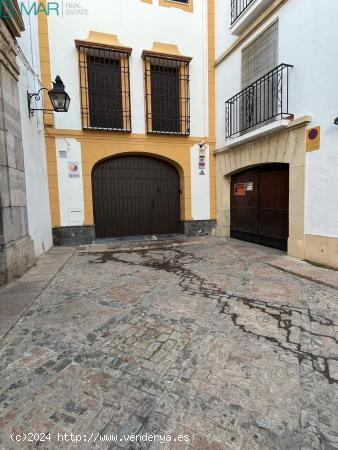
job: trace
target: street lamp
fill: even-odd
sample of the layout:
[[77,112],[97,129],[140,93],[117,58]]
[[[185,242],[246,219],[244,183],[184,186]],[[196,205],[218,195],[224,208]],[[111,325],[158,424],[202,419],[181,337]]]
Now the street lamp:
[[[41,88],[37,93],[27,93],[28,101],[29,117],[34,117],[35,111],[54,112],[67,112],[69,108],[70,102],[71,99],[65,90],[65,86],[60,76],[57,76],[53,84],[53,88],[49,90],[45,88]],[[40,101],[41,97],[41,92],[44,90],[48,91],[48,94],[53,107],[52,110],[32,108],[31,105],[33,97],[36,101]]]

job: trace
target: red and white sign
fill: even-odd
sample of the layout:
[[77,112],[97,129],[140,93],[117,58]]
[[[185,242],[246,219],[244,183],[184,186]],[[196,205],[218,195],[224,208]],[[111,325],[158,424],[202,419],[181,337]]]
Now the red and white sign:
[[234,186],[234,195],[237,196],[245,196],[246,194],[246,183],[236,183]]

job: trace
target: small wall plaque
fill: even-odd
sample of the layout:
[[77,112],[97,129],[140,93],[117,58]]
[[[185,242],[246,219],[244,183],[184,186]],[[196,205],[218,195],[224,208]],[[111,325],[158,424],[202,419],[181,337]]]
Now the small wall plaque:
[[67,151],[59,151],[59,157],[62,159],[66,159],[67,157]]
[[310,128],[306,130],[306,151],[309,152],[320,149],[320,126],[319,126],[317,127]]
[[245,196],[246,194],[246,183],[236,183],[234,186],[234,195],[237,196]]
[[69,162],[68,165],[68,176],[71,178],[79,178],[80,176],[80,172],[79,168],[80,168],[79,162]]

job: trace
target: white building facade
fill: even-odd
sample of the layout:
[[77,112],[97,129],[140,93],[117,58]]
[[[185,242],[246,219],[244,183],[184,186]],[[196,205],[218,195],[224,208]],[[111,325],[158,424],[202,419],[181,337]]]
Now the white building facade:
[[79,4],[67,4],[59,14],[39,15],[41,63],[44,83],[60,75],[71,98],[69,113],[46,117],[46,136],[52,223],[56,243],[88,243],[98,238],[183,232],[189,235],[211,234],[215,226],[216,207],[215,182],[214,25],[214,1],[194,0],[139,0],[117,1],[103,0],[97,4],[84,0]]
[[338,211],[336,195],[338,188],[338,150],[338,126],[333,123],[338,115],[338,92],[334,87],[338,72],[338,65],[332,55],[337,54],[338,49],[333,18],[338,15],[338,4],[330,0],[319,2],[280,0],[216,0],[216,121],[217,137],[216,150],[218,235],[227,235],[288,250],[290,255],[332,266],[338,267]]
[[[17,41],[17,62],[20,70],[19,83],[19,94],[21,118],[22,140],[24,160],[27,204],[28,228],[29,234],[34,242],[35,255],[37,259],[53,246],[48,183],[44,123],[43,112],[36,112],[32,118],[28,113],[27,93],[37,93],[42,87],[40,72],[40,61],[38,27],[38,16],[22,14],[25,30]],[[34,103],[32,107],[43,108],[42,100]],[[30,3],[28,0],[27,10]]]

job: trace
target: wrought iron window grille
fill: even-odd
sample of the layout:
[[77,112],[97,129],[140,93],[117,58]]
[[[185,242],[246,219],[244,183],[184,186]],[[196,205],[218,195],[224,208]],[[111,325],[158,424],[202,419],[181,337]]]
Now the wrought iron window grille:
[[226,129],[226,139],[230,138],[237,137],[250,131],[255,128],[271,122],[279,118],[281,119],[294,116],[289,111],[289,69],[294,66],[287,64],[281,64],[226,101],[225,107]]
[[132,49],[106,46],[97,46],[84,43],[80,41],[76,41],[79,58],[80,86],[82,113],[82,129],[131,132],[130,76],[129,57]]
[[189,64],[192,58],[161,55],[149,52],[143,52],[145,72],[144,77],[145,83],[146,125],[147,133],[182,135],[190,135],[190,93],[189,84],[190,80],[189,69]]

